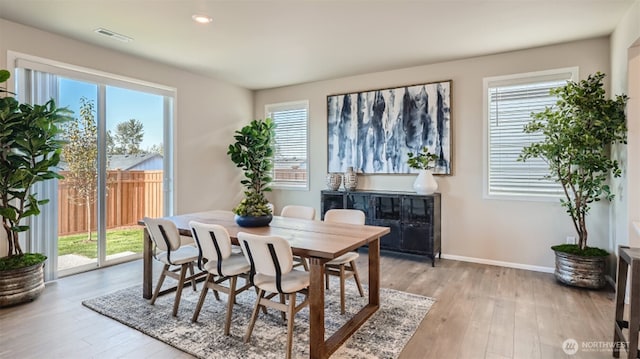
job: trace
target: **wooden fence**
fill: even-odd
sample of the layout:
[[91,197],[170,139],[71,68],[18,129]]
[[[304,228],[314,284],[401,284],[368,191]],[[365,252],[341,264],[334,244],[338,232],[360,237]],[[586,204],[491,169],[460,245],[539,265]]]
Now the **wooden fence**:
[[[107,229],[136,225],[144,216],[155,217],[162,216],[163,197],[162,184],[163,170],[151,171],[131,171],[113,170],[107,172],[106,225]],[[60,236],[87,232],[87,213],[86,206],[80,205],[74,195],[74,189],[64,180],[60,180],[58,192],[59,197],[58,212],[58,232]],[[96,204],[91,205],[91,224],[92,230],[96,230]],[[65,176],[65,171],[61,171],[61,175]]]

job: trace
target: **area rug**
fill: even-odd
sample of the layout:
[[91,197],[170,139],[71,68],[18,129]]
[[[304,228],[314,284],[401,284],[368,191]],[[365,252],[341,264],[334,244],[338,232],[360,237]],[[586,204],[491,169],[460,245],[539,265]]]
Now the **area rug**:
[[[197,322],[192,324],[191,319],[201,288],[199,284],[197,293],[189,288],[184,289],[177,318],[171,316],[174,297],[173,293],[160,297],[153,306],[141,296],[141,287],[131,287],[100,297],[84,301],[83,305],[103,315],[107,316],[198,358],[284,358],[286,346],[286,326],[279,312],[270,308],[267,314],[260,312],[249,343],[245,344],[243,338],[256,297],[254,290],[246,291],[237,296],[237,303],[234,307],[230,336],[223,336],[223,329],[226,306],[226,294],[220,293],[220,302],[209,292]],[[390,289],[381,288],[381,308],[350,338],[333,354],[331,358],[396,358],[409,340],[435,301],[434,299]],[[366,302],[366,298],[360,298],[354,285],[347,285],[347,315],[340,315],[338,282],[332,282],[332,288],[326,292],[325,309],[325,324],[327,337],[333,333]],[[292,353],[294,358],[309,358],[308,335],[308,307],[296,314],[294,326],[294,340]]]

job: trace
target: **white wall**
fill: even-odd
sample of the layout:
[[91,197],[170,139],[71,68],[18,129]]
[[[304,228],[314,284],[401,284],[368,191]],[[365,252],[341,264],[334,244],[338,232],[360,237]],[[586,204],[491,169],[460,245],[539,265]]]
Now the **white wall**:
[[218,208],[231,209],[239,200],[242,192],[239,183],[240,173],[226,155],[226,149],[233,137],[233,132],[252,119],[253,95],[251,91],[216,79],[203,77],[184,70],[94,46],[0,19],[0,68],[7,68],[7,50],[23,53],[164,85],[177,89],[177,117],[175,122],[176,148],[175,162],[176,166],[176,214]]
[[[273,200],[277,209],[286,204],[310,205],[320,211],[320,190],[324,189],[327,164],[326,95],[438,81],[452,79],[453,176],[437,177],[442,195],[442,239],[443,253],[452,256],[470,257],[493,261],[514,263],[527,267],[541,269],[552,267],[554,258],[549,247],[565,240],[566,236],[575,234],[570,219],[558,202],[533,202],[483,199],[483,77],[535,71],[574,66],[579,66],[580,78],[597,71],[609,72],[609,42],[607,37],[495,55],[362,75],[255,92],[255,117],[263,118],[265,104],[299,100],[309,100],[310,126],[310,191],[275,191]],[[609,221],[608,204],[592,209],[590,220],[590,245],[609,248]],[[402,175],[360,176],[359,189],[410,190],[414,176]]]
[[617,94],[626,93],[630,97],[627,108],[628,144],[615,149],[616,156],[627,165],[620,181],[614,183],[621,194],[621,200],[612,207],[613,225],[613,245],[615,249],[619,245],[640,246],[640,234],[633,227],[632,221],[640,221],[640,171],[640,163],[638,163],[640,152],[640,1],[636,1],[622,18],[611,37],[612,92]]

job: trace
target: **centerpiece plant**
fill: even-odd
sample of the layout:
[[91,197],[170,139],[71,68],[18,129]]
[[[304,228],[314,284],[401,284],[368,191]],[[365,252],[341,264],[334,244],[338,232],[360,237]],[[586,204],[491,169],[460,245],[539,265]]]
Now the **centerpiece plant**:
[[[617,144],[625,144],[627,131],[625,110],[628,97],[624,95],[618,95],[613,98],[607,98],[603,84],[604,74],[598,72],[579,82],[568,81],[567,85],[550,90],[552,95],[556,95],[558,99],[555,106],[547,108],[541,112],[532,114],[532,120],[524,128],[524,133],[540,133],[544,139],[523,148],[519,159],[523,161],[532,158],[540,158],[547,162],[550,171],[547,177],[556,181],[562,186],[563,197],[560,201],[570,218],[577,234],[577,243],[557,245],[552,247],[555,252],[590,257],[603,257],[609,255],[605,250],[588,246],[587,216],[593,203],[603,200],[613,200],[614,196],[608,183],[610,177],[619,177],[621,173],[620,164],[610,156],[611,146]],[[572,272],[565,278],[560,278],[558,256],[556,262],[556,278],[567,284],[582,286],[576,281]],[[604,286],[604,279],[598,279]],[[602,265],[604,273],[604,259]]]
[[[31,300],[38,296],[44,287],[43,280],[37,281],[33,288],[26,288],[21,296],[20,286],[35,282],[19,277],[15,272],[10,276],[7,271],[14,271],[32,267],[37,276],[42,277],[42,266],[47,257],[38,253],[24,253],[21,247],[19,234],[29,230],[29,225],[24,222],[27,218],[40,214],[40,206],[48,202],[48,199],[40,199],[32,191],[34,184],[56,178],[63,178],[54,170],[60,161],[61,150],[65,143],[58,139],[59,126],[70,119],[70,111],[65,108],[57,108],[54,101],[50,100],[43,105],[20,104],[3,86],[0,90],[0,215],[2,219],[2,226],[7,242],[8,252],[0,257],[0,277],[9,278],[19,278],[16,283],[6,283],[0,280],[0,306],[16,304]],[[11,75],[7,70],[0,70],[0,83],[6,82]]]
[[[240,181],[244,188],[244,199],[232,210],[236,214],[239,225],[250,226],[266,225],[271,221],[272,213],[271,207],[264,193],[271,191],[270,184],[272,180],[271,175],[273,165],[275,130],[275,123],[269,118],[262,120],[253,120],[234,134],[235,143],[229,145],[227,153],[236,166],[244,171],[244,178]],[[243,221],[237,217],[243,218],[252,217],[263,217],[257,222],[252,219]]]

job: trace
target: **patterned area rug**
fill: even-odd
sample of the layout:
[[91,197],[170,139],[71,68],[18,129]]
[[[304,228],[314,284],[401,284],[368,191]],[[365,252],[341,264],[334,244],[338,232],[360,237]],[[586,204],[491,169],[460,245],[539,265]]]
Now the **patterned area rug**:
[[[198,293],[188,288],[184,290],[177,318],[171,316],[174,294],[168,294],[159,298],[153,306],[141,297],[141,287],[132,287],[82,302],[86,307],[111,318],[199,358],[284,358],[286,345],[286,325],[282,320],[280,313],[270,308],[267,314],[260,312],[249,343],[243,343],[243,338],[256,297],[255,291],[249,290],[237,295],[237,303],[234,307],[230,336],[222,335],[226,305],[226,294],[220,293],[221,301],[217,301],[210,290],[196,324],[190,321],[202,286],[198,284]],[[409,340],[435,301],[430,298],[389,289],[381,288],[381,308],[346,342],[333,354],[331,358],[396,358]],[[340,315],[338,282],[332,276],[331,289],[327,291],[325,321],[327,337],[332,334],[366,302],[366,298],[360,298],[353,282],[347,284],[347,312],[345,316]],[[294,326],[294,340],[292,353],[294,358],[305,358],[309,357],[308,338],[308,307],[296,314]]]

